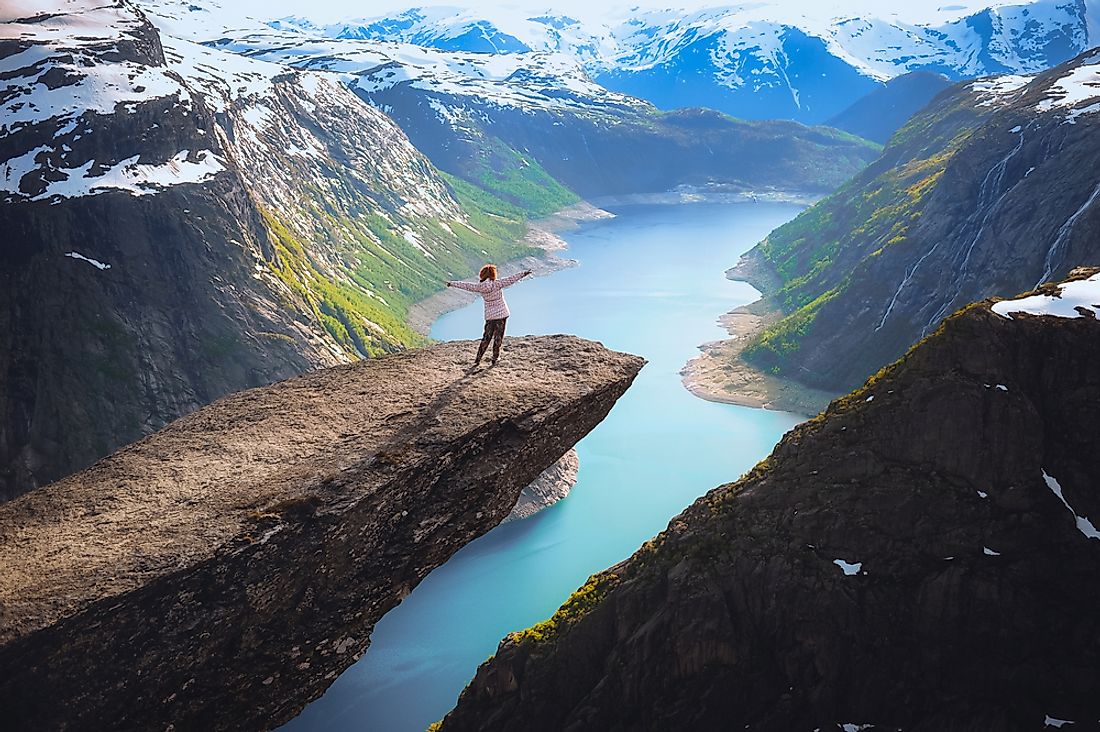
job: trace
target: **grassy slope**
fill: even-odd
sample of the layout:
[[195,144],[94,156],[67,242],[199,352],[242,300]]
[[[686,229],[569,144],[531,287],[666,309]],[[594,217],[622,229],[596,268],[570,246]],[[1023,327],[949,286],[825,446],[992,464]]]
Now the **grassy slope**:
[[[511,216],[545,216],[580,200],[578,196],[555,179],[536,161],[528,155],[516,151],[496,138],[487,138],[481,155],[465,172],[464,178],[472,184],[471,189],[478,189],[514,207]],[[473,190],[468,190],[469,195],[483,201]],[[496,203],[488,202],[488,206],[495,207]]]
[[276,249],[276,257],[268,265],[272,273],[285,285],[284,295],[298,302],[350,356],[370,357],[426,341],[405,323],[409,306],[440,289],[446,280],[468,275],[471,267],[484,260],[502,261],[533,253],[521,240],[526,228],[524,210],[461,181],[448,178],[453,193],[467,215],[467,224],[424,219],[417,222],[419,238],[447,243],[433,248],[433,258],[425,257],[384,218],[374,215],[352,217],[328,215],[331,230],[351,235],[341,246],[342,266],[337,269],[310,256],[310,250],[284,221],[268,210],[263,214]]
[[767,295],[770,302],[788,315],[764,331],[741,353],[748,362],[771,373],[782,373],[789,355],[797,349],[804,336],[814,328],[822,305],[846,290],[850,284],[848,275],[862,259],[878,256],[886,247],[907,246],[909,230],[922,214],[928,199],[947,166],[986,115],[973,107],[967,94],[957,89],[911,120],[895,134],[879,159],[845,186],[772,233],[754,249],[753,256],[775,274],[782,286]]

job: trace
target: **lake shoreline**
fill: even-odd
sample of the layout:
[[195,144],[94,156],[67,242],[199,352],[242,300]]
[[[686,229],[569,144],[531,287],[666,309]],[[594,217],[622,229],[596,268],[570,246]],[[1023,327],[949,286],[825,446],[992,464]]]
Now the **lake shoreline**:
[[753,305],[763,304],[758,302],[737,308],[719,317],[718,321],[732,338],[703,343],[698,347],[702,353],[689,361],[680,372],[684,387],[697,397],[705,400],[761,409],[784,411],[811,417],[821,412],[839,395],[805,386],[791,380],[764,373],[742,359],[740,353],[755,335],[782,316],[777,311],[757,312]]
[[[688,361],[680,372],[683,385],[692,395],[704,400],[766,410],[783,411],[809,417],[817,414],[839,395],[805,386],[795,381],[762,372],[742,359],[739,353],[756,334],[782,317],[779,311],[764,311],[762,299],[721,315],[717,320],[731,337],[699,344],[700,354]],[[666,192],[604,196],[578,202],[545,217],[529,221],[522,241],[543,252],[498,264],[502,277],[529,268],[537,278],[579,265],[577,260],[559,255],[569,247],[559,234],[575,230],[587,223],[615,217],[602,207],[645,205],[727,204],[766,202],[811,205],[824,196],[813,192],[772,190],[756,191],[720,186],[703,187],[683,186]],[[477,298],[476,294],[448,287],[411,306],[407,318],[409,325],[421,335],[429,336],[435,321],[443,315],[466,306]],[[725,273],[728,279],[760,286],[762,273],[758,273],[747,256]]]
[[[728,185],[692,186],[685,185],[665,192],[626,194],[596,197],[575,203],[547,216],[529,221],[522,240],[533,248],[542,250],[542,255],[530,255],[498,264],[502,276],[526,269],[532,270],[534,276],[544,276],[577,265],[577,260],[557,256],[569,246],[558,234],[575,230],[584,224],[615,217],[605,207],[652,205],[767,203],[793,203],[810,206],[828,194],[817,192],[779,189],[753,190]],[[440,316],[472,303],[477,296],[461,290],[446,288],[410,306],[406,321],[418,334],[428,336],[434,323]]]
[[[806,386],[790,379],[765,373],[742,359],[741,352],[757,334],[783,317],[783,313],[776,309],[770,309],[762,298],[719,316],[718,322],[732,337],[700,344],[701,354],[690,360],[680,372],[684,386],[695,396],[707,400],[749,407],[786,411],[811,417],[823,411],[831,401],[840,395]],[[775,276],[746,253],[737,264],[725,272],[727,280],[744,282],[763,292],[777,288],[779,284]]]

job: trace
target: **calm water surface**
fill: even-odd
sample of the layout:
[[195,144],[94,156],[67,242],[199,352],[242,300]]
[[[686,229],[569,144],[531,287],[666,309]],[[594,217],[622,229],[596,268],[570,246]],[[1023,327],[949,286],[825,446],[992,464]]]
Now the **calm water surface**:
[[[704,342],[724,336],[716,316],[758,297],[753,287],[725,279],[723,272],[774,227],[792,218],[801,208],[790,204],[747,203],[730,205],[636,206],[615,209],[616,219],[591,225],[565,236],[580,266],[542,278],[524,281],[509,289],[509,335],[573,333],[649,359],[649,363],[606,420],[578,445],[581,466],[578,483],[565,501],[529,519],[501,526],[459,551],[377,624],[369,651],[284,730],[366,730],[372,732],[421,731],[452,708],[459,692],[506,634],[547,618],[588,576],[628,556],[696,498],[717,485],[735,479],[769,452],[780,436],[800,420],[794,415],[706,402],[684,390],[678,372]],[[441,340],[478,338],[483,324],[481,302],[439,318],[431,334]]]

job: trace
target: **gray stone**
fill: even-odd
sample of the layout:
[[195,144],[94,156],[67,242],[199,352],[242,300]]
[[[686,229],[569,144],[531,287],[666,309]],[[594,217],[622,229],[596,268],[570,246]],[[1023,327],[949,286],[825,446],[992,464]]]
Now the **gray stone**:
[[364,652],[374,623],[456,550],[502,521],[522,489],[602,420],[639,371],[644,361],[573,336],[506,338],[503,357],[496,367],[467,372],[476,343],[456,342],[322,370],[223,398],[76,474],[0,506],[0,708],[10,729],[267,729],[289,719]]

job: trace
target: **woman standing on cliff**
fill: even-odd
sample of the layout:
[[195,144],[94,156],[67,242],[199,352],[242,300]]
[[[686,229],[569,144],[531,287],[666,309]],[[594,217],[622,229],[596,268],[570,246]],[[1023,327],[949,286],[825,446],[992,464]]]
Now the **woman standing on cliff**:
[[485,328],[473,367],[478,366],[490,342],[493,341],[493,353],[491,365],[495,365],[498,360],[505,331],[506,320],[511,315],[503,294],[503,289],[512,285],[532,273],[529,269],[497,281],[497,267],[492,264],[487,264],[479,271],[479,283],[471,283],[463,281],[448,281],[446,286],[479,293],[484,300]]

